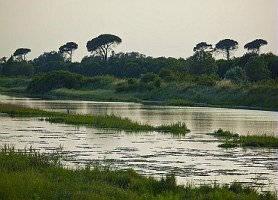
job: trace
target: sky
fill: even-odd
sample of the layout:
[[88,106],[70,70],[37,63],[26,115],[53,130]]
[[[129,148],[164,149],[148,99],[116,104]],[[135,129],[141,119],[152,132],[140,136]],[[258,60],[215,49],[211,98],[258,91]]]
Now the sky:
[[0,57],[11,55],[19,47],[29,48],[33,51],[28,55],[29,59],[37,57],[44,52],[55,50],[68,41],[73,41],[79,44],[79,48],[73,56],[76,61],[89,54],[86,48],[87,41],[103,33],[115,34],[122,38],[123,42],[114,51],[119,52],[129,52],[134,51],[156,57],[162,56],[169,57],[186,57],[191,56],[193,47],[199,42],[205,41],[211,44],[215,44],[222,39],[230,38],[239,41],[239,49],[235,55],[238,56],[244,53],[244,44],[258,38],[266,39],[269,44],[263,48],[264,52],[278,53],[278,0],[155,0],[0,0]]

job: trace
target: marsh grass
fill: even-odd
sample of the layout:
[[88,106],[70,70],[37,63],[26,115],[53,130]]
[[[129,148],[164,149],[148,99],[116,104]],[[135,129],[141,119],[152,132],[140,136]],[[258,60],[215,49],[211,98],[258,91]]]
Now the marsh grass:
[[172,175],[168,175],[160,180],[140,175],[133,170],[112,170],[106,167],[98,166],[92,167],[88,166],[84,168],[80,167],[76,169],[68,169],[62,166],[53,155],[41,154],[35,151],[24,151],[20,152],[16,151],[12,148],[5,148],[0,151],[0,199],[10,200],[19,199],[62,199],[60,200],[77,199],[116,200],[140,200],[144,199],[149,200],[177,200],[181,199],[196,200],[221,200],[225,199],[236,200],[260,200],[264,199],[273,200],[277,199],[274,193],[268,192],[260,193],[250,187],[237,183],[221,186],[216,184],[208,185],[204,185],[197,187],[192,185],[180,186],[176,184],[176,178]]
[[123,118],[113,115],[103,115],[105,116],[97,115],[96,116],[90,115],[66,114],[57,112],[53,112],[36,109],[30,108],[9,104],[0,104],[0,113],[4,113],[10,116],[15,117],[43,117],[47,121],[53,123],[62,123],[66,124],[77,125],[92,126],[98,128],[103,128],[121,130],[133,132],[148,131],[153,131],[169,133],[175,134],[179,135],[188,133],[190,131],[184,123],[176,123],[169,125],[153,126],[136,122],[133,121],[127,118]]
[[242,147],[249,147],[268,148],[278,148],[278,137],[265,135],[252,135],[240,136],[240,135],[219,129],[213,133],[209,134],[217,137],[222,138],[226,141],[224,143],[219,145],[219,147],[227,148]]
[[223,138],[232,138],[239,137],[239,135],[235,133],[233,133],[229,131],[225,131],[221,129],[216,130],[218,131],[213,131],[215,132],[208,134],[211,135],[212,135],[216,137]]

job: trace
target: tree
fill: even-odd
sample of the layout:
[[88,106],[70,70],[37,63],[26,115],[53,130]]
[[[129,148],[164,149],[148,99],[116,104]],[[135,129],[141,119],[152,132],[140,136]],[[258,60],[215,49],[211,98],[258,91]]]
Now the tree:
[[260,54],[260,48],[263,46],[268,44],[269,43],[265,40],[261,39],[257,39],[253,41],[248,43],[244,46],[244,48],[253,53]]
[[238,48],[238,42],[234,40],[230,39],[225,39],[220,41],[216,44],[215,49],[217,51],[219,51],[225,53],[226,55],[227,60],[230,60],[231,51],[232,51]]
[[38,72],[44,72],[54,70],[62,69],[66,64],[63,56],[61,53],[53,51],[49,52],[46,52],[41,55],[33,60],[33,64],[38,67],[37,68]]
[[20,48],[16,50],[13,55],[15,57],[20,61],[24,60],[25,62],[26,58],[26,53],[27,55],[30,51],[31,53],[31,49],[25,48]]
[[194,52],[201,51],[212,50],[212,45],[210,44],[205,43],[207,42],[201,42],[197,44],[193,49]]
[[88,41],[86,46],[88,51],[102,57],[103,60],[107,61],[109,52],[113,50],[112,47],[116,45],[121,43],[123,41],[118,36],[109,34],[102,34],[97,37],[92,39],[93,40]]
[[73,51],[77,49],[78,48],[78,44],[77,44],[74,42],[69,42],[63,45],[59,48],[59,52],[63,54],[65,53],[69,55],[70,61],[72,61],[72,59]]
[[186,60],[187,62],[186,67],[187,65],[187,71],[191,74],[197,75],[206,74],[215,74],[217,70],[217,66],[214,58],[213,58],[211,53],[207,52],[203,52],[202,59],[199,58],[199,54],[197,53],[190,57]]
[[2,57],[0,60],[1,65],[2,64],[7,62],[7,57]]
[[230,80],[235,83],[241,83],[246,81],[246,75],[244,70],[238,66],[235,67],[227,71],[225,75],[225,78]]
[[251,58],[247,64],[246,63],[245,70],[248,77],[251,81],[258,81],[270,78],[270,71],[268,68],[267,64],[263,58],[258,57],[254,57],[252,60]]
[[199,59],[203,59],[204,57],[205,52],[210,51],[208,52],[212,51],[212,45],[210,44],[205,43],[207,42],[200,42],[202,43],[198,43],[193,49],[194,52],[198,54],[196,55],[199,55]]

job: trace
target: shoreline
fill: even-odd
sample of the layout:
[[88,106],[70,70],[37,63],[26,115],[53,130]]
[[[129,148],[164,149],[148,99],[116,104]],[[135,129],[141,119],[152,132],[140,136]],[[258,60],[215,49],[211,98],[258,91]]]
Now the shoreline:
[[79,97],[81,98],[61,96],[45,95],[44,96],[40,95],[29,95],[25,93],[14,92],[6,91],[0,91],[0,95],[6,95],[11,97],[28,98],[43,100],[60,100],[85,101],[104,102],[108,102],[129,103],[136,103],[144,105],[161,106],[185,107],[198,107],[219,108],[235,109],[248,110],[252,110],[265,111],[278,112],[278,108],[257,107],[253,106],[230,105],[218,105],[202,103],[194,103],[187,105],[179,105],[166,101],[162,101],[142,100],[138,99],[135,101],[136,100],[131,100],[125,99],[127,100],[107,99],[103,98],[102,100],[98,99]]

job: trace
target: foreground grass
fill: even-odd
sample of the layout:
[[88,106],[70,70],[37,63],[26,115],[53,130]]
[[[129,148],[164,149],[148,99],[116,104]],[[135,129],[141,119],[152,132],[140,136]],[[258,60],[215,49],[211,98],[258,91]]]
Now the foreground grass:
[[5,148],[0,151],[0,199],[12,200],[17,199],[68,199],[84,199],[107,200],[153,200],[177,200],[181,199],[196,200],[223,200],[227,199],[232,200],[273,200],[277,199],[274,193],[269,192],[259,193],[255,190],[237,183],[222,186],[216,185],[204,185],[199,187],[195,187],[191,185],[183,186],[176,185],[175,177],[171,175],[165,177],[159,180],[149,177],[142,176],[132,170],[111,170],[108,168],[99,166],[92,168],[88,166],[74,170],[67,169],[62,166],[56,156],[39,154],[33,151],[17,152],[13,149]]
[[242,147],[251,147],[270,148],[278,148],[278,137],[273,136],[261,135],[255,135],[239,136],[238,134],[232,133],[228,131],[225,131],[221,129],[220,129],[211,134],[212,135],[216,136],[214,137],[224,138],[225,140],[226,141],[218,146],[225,148]]
[[0,104],[0,113],[4,113],[10,116],[15,117],[44,117],[46,121],[53,123],[62,123],[75,125],[79,125],[92,126],[98,128],[105,128],[121,130],[128,131],[154,131],[170,133],[175,134],[185,134],[189,131],[184,123],[177,123],[170,125],[153,126],[137,123],[139,122],[134,122],[127,118],[121,118],[114,115],[108,115],[102,116],[98,115],[96,116],[88,115],[68,114],[56,112],[51,112],[37,109],[29,108],[24,107],[11,104]]

